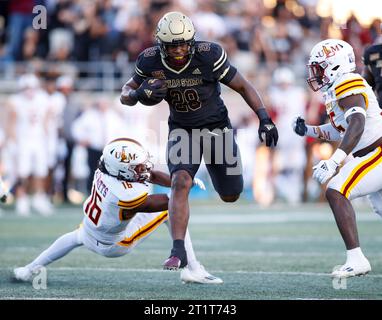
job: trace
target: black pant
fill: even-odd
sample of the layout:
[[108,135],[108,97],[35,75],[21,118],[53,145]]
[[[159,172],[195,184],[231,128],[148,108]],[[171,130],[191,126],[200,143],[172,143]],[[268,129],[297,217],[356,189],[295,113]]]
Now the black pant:
[[170,131],[167,147],[167,163],[171,175],[178,170],[184,170],[188,172],[193,179],[200,166],[202,155],[216,191],[222,196],[239,195],[243,189],[243,184],[242,167],[239,149],[234,138],[232,129],[226,128],[224,129],[218,129],[211,131],[207,129],[198,129],[192,130],[174,129]]

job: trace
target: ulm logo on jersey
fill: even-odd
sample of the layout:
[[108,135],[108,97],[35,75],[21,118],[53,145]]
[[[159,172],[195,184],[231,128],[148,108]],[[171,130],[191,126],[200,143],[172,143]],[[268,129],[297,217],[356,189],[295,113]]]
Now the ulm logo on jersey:
[[133,160],[136,160],[137,156],[135,153],[131,154],[132,153],[126,153],[125,149],[123,147],[122,152],[115,152],[115,157],[118,159],[120,159],[120,162],[129,163]]
[[327,47],[329,46],[324,46],[322,47],[322,51],[319,52],[317,57],[315,58],[321,58],[325,56],[326,58],[334,56],[337,51],[342,50],[340,49],[344,47],[340,44],[335,45],[337,46],[333,46]]

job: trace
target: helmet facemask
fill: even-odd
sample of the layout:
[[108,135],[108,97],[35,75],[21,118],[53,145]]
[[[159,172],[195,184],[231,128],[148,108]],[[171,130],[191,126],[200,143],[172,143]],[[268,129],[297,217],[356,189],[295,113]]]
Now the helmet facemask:
[[[195,52],[195,40],[193,39],[186,41],[182,40],[178,40],[174,41],[171,43],[165,43],[158,39],[158,44],[160,45],[160,49],[162,57],[171,65],[176,66],[182,66],[186,64],[192,57]],[[187,45],[188,47],[187,53],[182,57],[180,59],[168,52],[171,47],[177,47],[183,45]]]
[[134,178],[131,180],[127,180],[130,182],[143,182],[149,179],[151,175],[151,170],[152,170],[154,166],[152,162],[149,160],[147,160],[143,163],[135,165],[131,165],[128,170],[132,170],[134,174]]
[[308,65],[307,64],[308,69],[309,77],[307,81],[311,89],[316,92],[317,91],[322,88],[326,85],[329,84],[329,79],[325,74],[325,70],[328,66],[328,64],[324,61],[320,63],[314,62]]

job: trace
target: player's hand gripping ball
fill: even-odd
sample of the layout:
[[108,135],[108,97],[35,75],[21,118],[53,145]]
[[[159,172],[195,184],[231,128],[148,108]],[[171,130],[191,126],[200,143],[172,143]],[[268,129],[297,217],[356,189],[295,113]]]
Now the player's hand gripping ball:
[[159,103],[166,97],[167,93],[167,86],[165,80],[152,78],[148,78],[150,79],[146,79],[136,91],[138,96],[139,101],[143,104],[149,106],[155,105]]

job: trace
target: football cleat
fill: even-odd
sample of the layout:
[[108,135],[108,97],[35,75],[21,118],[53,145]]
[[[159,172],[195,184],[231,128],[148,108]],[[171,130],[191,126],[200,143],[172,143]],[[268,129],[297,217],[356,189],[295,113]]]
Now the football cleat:
[[19,198],[16,201],[16,214],[23,217],[26,217],[30,215],[30,205],[29,198],[24,196]]
[[347,278],[357,276],[365,275],[371,271],[371,267],[369,262],[366,258],[362,263],[358,264],[354,264],[346,263],[333,271],[331,275],[332,277],[337,278]]
[[163,265],[163,269],[168,270],[178,270],[181,266],[181,261],[178,257],[174,256],[170,256],[167,260],[166,259]]
[[197,267],[192,268],[192,269],[188,266],[187,266],[181,270],[180,278],[183,283],[190,283],[211,284],[222,284],[223,280],[222,279],[212,275],[205,270],[204,266],[199,263],[198,263]]
[[17,280],[27,282],[33,279],[32,278],[33,273],[29,268],[25,267],[18,267],[20,268],[16,268],[13,270],[14,278]]
[[49,216],[53,214],[53,210],[52,205],[49,200],[46,194],[37,194],[33,197],[32,201],[32,205],[35,210],[40,214],[43,216]]

